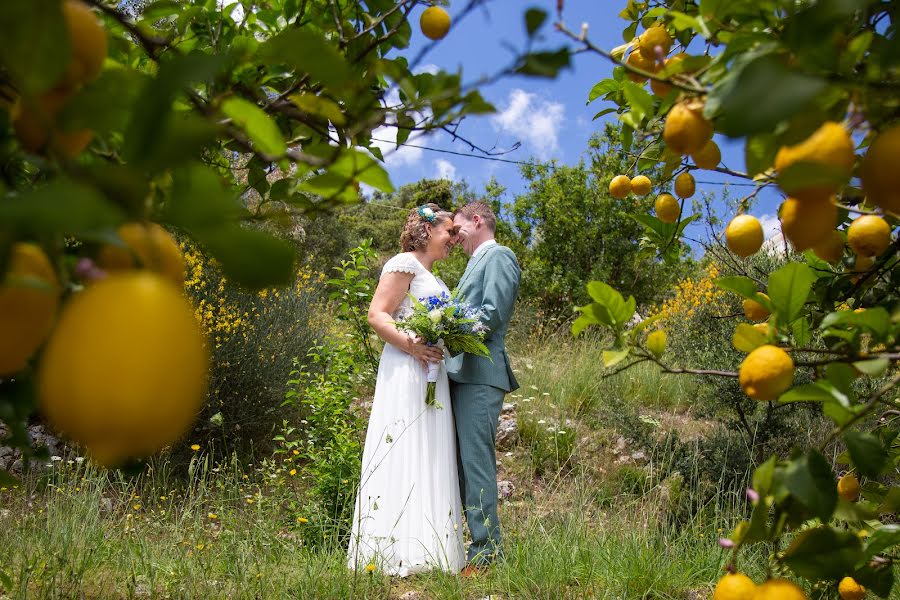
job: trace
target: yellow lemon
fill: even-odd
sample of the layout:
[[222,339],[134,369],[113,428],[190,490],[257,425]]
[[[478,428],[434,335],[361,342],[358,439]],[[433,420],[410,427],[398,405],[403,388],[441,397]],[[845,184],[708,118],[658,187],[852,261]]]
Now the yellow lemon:
[[862,600],[866,594],[866,589],[852,578],[848,576],[843,578],[839,583],[838,590],[840,595],[843,600]]
[[694,195],[696,188],[694,177],[688,172],[683,172],[677,176],[674,182],[674,188],[676,195],[682,198],[689,198]]
[[643,175],[638,175],[630,181],[631,190],[635,195],[642,196],[649,194],[652,188],[652,184],[649,178]]
[[147,272],[129,272],[112,275],[95,283],[73,297],[63,311],[42,357],[37,383],[40,408],[52,426],[65,435],[84,445],[95,459],[104,464],[116,464],[129,457],[145,457],[178,440],[189,428],[201,406],[206,391],[208,359],[203,337],[190,304],[179,289],[158,274]]
[[[650,85],[651,89],[654,94],[661,97],[667,95],[671,90],[673,86],[668,83],[650,79]],[[679,53],[665,60],[664,65],[665,68],[671,71],[671,67],[675,66],[689,56],[685,53]],[[681,73],[688,73],[691,71],[681,71]]]
[[773,579],[767,581],[756,588],[756,592],[752,598],[754,600],[808,600],[806,595],[799,586],[787,580],[781,579]]
[[719,148],[715,142],[711,140],[699,151],[691,154],[691,157],[697,167],[709,170],[715,169],[721,161],[721,153]]
[[[775,169],[780,173],[790,166],[799,162],[820,164],[823,171],[836,174],[841,177],[849,178],[855,161],[854,146],[849,134],[843,126],[834,122],[826,122],[806,140],[794,146],[784,146],[777,152],[774,164]],[[819,199],[832,195],[841,187],[837,184],[797,185],[792,184],[788,186],[782,185],[782,189],[792,197],[804,199]]]
[[756,585],[749,577],[742,573],[727,573],[718,582],[713,592],[712,600],[751,600],[756,589]]
[[656,330],[648,335],[647,342],[647,347],[658,359],[665,351],[667,339],[667,333],[663,330]]
[[43,94],[32,101],[28,101],[23,97],[18,98],[12,108],[10,115],[16,136],[25,150],[35,154],[48,152],[60,155],[66,158],[73,158],[82,152],[91,141],[93,134],[90,130],[63,131],[57,127],[57,117],[68,99],[69,93],[61,88]]
[[848,229],[847,236],[847,243],[855,253],[861,256],[872,257],[880,255],[887,249],[891,242],[891,229],[883,218],[873,215],[863,215],[854,220]]
[[797,252],[801,252],[826,240],[835,229],[839,210],[830,197],[826,199],[802,199],[789,197],[782,204],[779,213],[783,234],[792,244]]
[[900,216],[900,171],[897,167],[897,158],[900,154],[900,125],[896,125],[879,134],[871,143],[861,163],[860,174],[863,189],[867,195],[867,201],[886,210]]
[[618,175],[612,179],[609,185],[609,194],[615,198],[621,199],[626,197],[631,191],[631,179],[625,175]]
[[440,7],[436,6],[431,6],[424,11],[420,18],[420,26],[421,30],[425,36],[432,40],[439,40],[446,36],[451,25],[451,20],[447,11]]
[[[752,299],[744,299],[742,304],[745,316],[748,320],[755,321],[761,321],[768,318],[770,314],[764,305]],[[767,299],[768,299],[767,294],[759,294]]]
[[664,193],[659,195],[655,202],[655,211],[658,218],[665,223],[677,223],[681,209],[679,201],[669,194]]
[[794,363],[790,356],[782,349],[772,345],[763,345],[751,351],[741,364],[739,371],[739,382],[743,390],[749,397],[762,401],[774,400],[789,388],[793,382],[794,372]]
[[183,257],[176,241],[163,227],[155,223],[126,223],[118,228],[117,232],[126,247],[108,245],[102,246],[97,259],[98,266],[109,271],[129,270],[140,267],[152,270],[164,275],[177,285],[182,286],[184,282],[184,264]]
[[764,238],[762,226],[756,218],[750,215],[744,214],[735,217],[726,228],[725,235],[727,244],[730,250],[739,256],[746,258],[751,255],[756,253],[761,247]]
[[664,27],[656,25],[649,28],[642,33],[638,39],[638,49],[640,53],[645,59],[655,61],[657,57],[655,48],[660,45],[663,55],[667,55],[674,41]]
[[663,137],[668,148],[679,154],[691,154],[700,150],[711,140],[713,133],[713,124],[702,115],[703,107],[702,103],[692,101],[679,103],[672,107],[666,118],[663,133]]
[[822,260],[833,264],[837,263],[843,258],[844,242],[842,234],[836,230],[832,230],[828,236],[813,246],[813,250],[816,256]]
[[[629,55],[625,62],[628,65],[647,72],[654,73],[659,70],[655,61],[651,59],[647,59],[642,56],[640,52],[634,50]],[[627,76],[632,81],[639,84],[642,84],[646,82],[648,78],[640,74],[629,72]]]
[[71,51],[71,56],[61,87],[71,87],[94,80],[101,71],[108,52],[107,38],[105,29],[93,11],[85,4],[77,0],[67,0],[62,4],[63,15],[68,33]]
[[12,246],[7,272],[0,284],[0,358],[0,378],[14,374],[24,368],[28,360],[50,333],[58,307],[60,291],[56,274],[47,256],[39,246],[29,243],[18,243]]
[[855,283],[859,281],[861,275],[869,271],[874,264],[874,259],[866,256],[856,255],[852,272],[858,274],[850,278],[852,282]]
[[768,336],[769,332],[769,323],[756,323],[752,325],[754,329],[766,336]]
[[851,473],[847,473],[838,480],[837,487],[838,496],[848,502],[853,502],[857,500],[860,492],[860,484],[856,476]]

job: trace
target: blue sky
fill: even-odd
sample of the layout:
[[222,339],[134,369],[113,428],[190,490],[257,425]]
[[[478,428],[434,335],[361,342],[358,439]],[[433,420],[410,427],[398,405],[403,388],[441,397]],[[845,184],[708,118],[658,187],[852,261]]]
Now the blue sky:
[[[469,117],[462,125],[460,133],[483,147],[509,148],[519,141],[522,147],[502,157],[516,160],[555,159],[564,164],[574,164],[579,160],[591,135],[602,129],[604,120],[615,120],[615,113],[592,122],[593,115],[606,106],[600,100],[586,106],[588,92],[598,80],[611,76],[614,65],[598,54],[586,53],[573,57],[573,69],[566,70],[555,80],[520,77],[508,77],[482,89],[482,93],[498,110],[497,114],[485,117]],[[448,36],[433,46],[422,62],[422,69],[438,67],[451,71],[462,70],[464,83],[501,70],[514,58],[508,46],[523,49],[526,39],[523,16],[526,8],[535,7],[547,10],[549,17],[542,30],[541,47],[555,48],[572,42],[552,27],[555,16],[556,0],[525,1],[495,0],[472,12],[462,21],[455,20]],[[394,145],[384,143],[387,166],[395,185],[439,177],[467,181],[477,193],[492,176],[507,188],[506,203],[525,189],[517,166],[405,147],[397,151],[387,151]],[[609,49],[622,44],[622,31],[628,23],[617,16],[625,4],[625,0],[567,0],[562,17],[569,30],[579,31],[583,22],[588,24],[588,36],[597,45]],[[765,190],[750,212],[762,220],[768,238],[778,230],[775,213],[781,197]],[[723,165],[744,172],[743,142],[715,136],[723,154]],[[441,132],[425,137],[411,138],[410,143],[468,153],[466,145]],[[415,27],[408,55],[413,56],[429,41],[418,30],[419,11],[410,17]],[[695,172],[698,181],[731,182],[744,181],[708,171]],[[447,9],[454,18],[463,7],[464,2],[456,0]],[[748,194],[753,188],[733,187],[730,192],[733,198]],[[720,193],[721,185],[698,184],[698,190]],[[394,139],[392,130],[383,130],[378,137]],[[703,235],[697,227],[691,234]]]

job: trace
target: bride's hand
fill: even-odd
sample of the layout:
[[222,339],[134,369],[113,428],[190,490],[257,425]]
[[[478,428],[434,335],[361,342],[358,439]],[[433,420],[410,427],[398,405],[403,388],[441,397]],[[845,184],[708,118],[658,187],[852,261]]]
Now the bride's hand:
[[427,368],[428,363],[437,363],[443,361],[443,350],[437,346],[429,346],[418,338],[409,338],[407,345],[406,352],[418,359],[423,366]]

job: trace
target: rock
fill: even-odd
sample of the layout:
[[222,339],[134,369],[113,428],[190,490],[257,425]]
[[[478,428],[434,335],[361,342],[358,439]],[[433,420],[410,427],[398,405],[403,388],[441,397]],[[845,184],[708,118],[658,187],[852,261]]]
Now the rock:
[[113,509],[113,505],[111,499],[107,497],[101,497],[99,500],[99,511],[104,514],[107,513],[111,513]]
[[495,445],[498,450],[505,450],[514,446],[518,440],[519,434],[516,419],[503,419],[498,423]]
[[498,495],[500,499],[506,500],[510,498],[515,490],[515,486],[512,482],[507,480],[503,480],[498,482]]
[[646,454],[642,451],[636,451],[630,455],[631,460],[638,461],[642,461],[646,459]]
[[413,590],[406,592],[399,597],[399,600],[427,600],[427,596],[422,592]]
[[622,454],[625,450],[627,445],[626,441],[624,437],[621,436],[617,438],[615,445],[612,452],[616,455]]
[[11,457],[13,454],[13,449],[8,447],[0,447],[0,460],[1,460],[7,457]]
[[515,411],[516,406],[512,403],[504,403],[502,406],[500,415],[501,417],[506,416],[512,416]]

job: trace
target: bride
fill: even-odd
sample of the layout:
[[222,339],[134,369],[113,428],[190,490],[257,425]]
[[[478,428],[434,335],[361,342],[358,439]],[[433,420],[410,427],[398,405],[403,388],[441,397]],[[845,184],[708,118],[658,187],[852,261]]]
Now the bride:
[[[400,241],[403,252],[393,257],[385,264],[369,309],[368,320],[375,331],[386,343],[380,360],[372,408],[363,453],[361,478],[356,500],[347,562],[352,569],[361,569],[372,564],[382,572],[401,577],[433,569],[459,572],[465,564],[461,504],[457,468],[456,438],[447,377],[441,350],[424,344],[394,326],[394,321],[407,315],[413,307],[408,295],[418,298],[449,292],[447,286],[430,271],[434,262],[446,258],[457,240],[452,215],[433,203],[412,210],[408,217]],[[437,408],[425,404],[426,372],[429,361],[441,363],[436,392]]]

